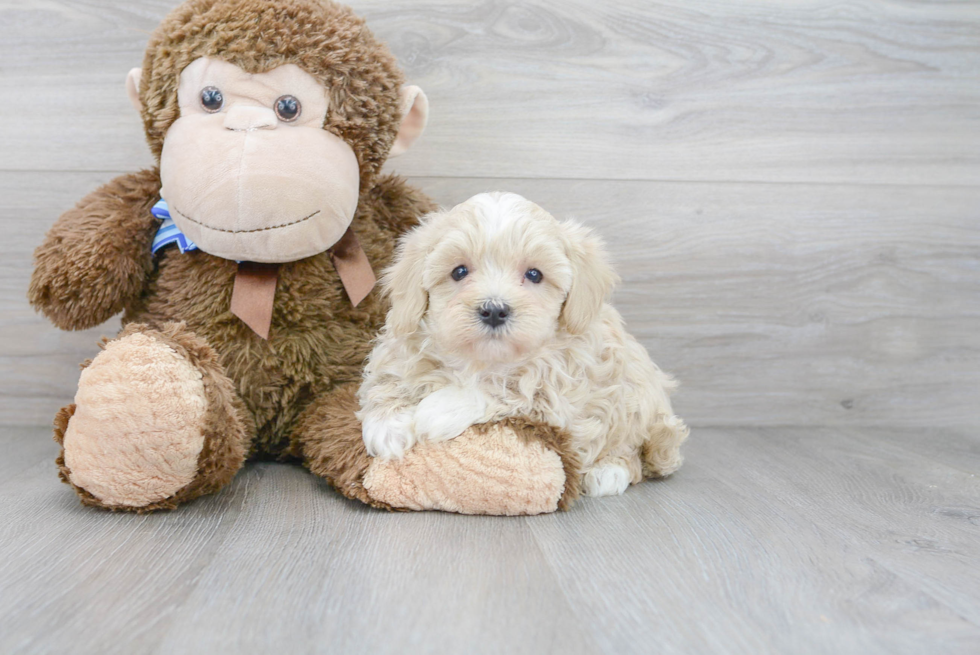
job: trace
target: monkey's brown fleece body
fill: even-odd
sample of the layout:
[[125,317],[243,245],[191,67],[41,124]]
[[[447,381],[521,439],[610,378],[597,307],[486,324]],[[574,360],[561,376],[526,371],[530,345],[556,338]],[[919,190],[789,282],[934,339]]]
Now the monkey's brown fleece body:
[[[87,329],[122,311],[124,328],[118,339],[139,331],[170,348],[201,372],[207,409],[196,479],[167,498],[138,506],[107,503],[73,484],[85,504],[139,512],[169,508],[225,485],[248,457],[301,460],[345,494],[376,506],[389,506],[366,491],[362,481],[371,463],[361,440],[354,393],[373,337],[384,321],[387,306],[376,289],[354,308],[327,253],[280,265],[269,340],[263,340],[229,311],[237,263],[197,251],[182,253],[174,246],[151,255],[151,243],[160,223],[149,212],[160,196],[160,176],[156,169],[121,176],[86,197],[57,221],[36,252],[29,301],[63,330]],[[324,128],[343,138],[354,150],[362,172],[359,205],[351,226],[376,272],[389,264],[397,237],[436,205],[397,176],[378,176],[398,131],[401,74],[390,54],[345,6],[313,0],[192,0],[177,8],[152,35],[144,62],[140,90],[147,141],[158,159],[167,129],[178,116],[176,72],[200,56],[219,57],[255,74],[293,62],[322,82],[331,97]],[[576,459],[564,451],[559,431],[517,423],[512,424],[520,447],[537,440],[562,456],[557,474],[562,485],[552,505],[567,506],[577,495]],[[494,497],[456,503],[451,497],[429,506],[493,513],[520,513],[520,503],[495,512]],[[56,416],[55,437],[61,444],[76,406],[70,404]],[[72,484],[63,449],[58,462],[63,480]],[[548,511],[550,501],[538,499],[527,506],[533,511]],[[449,496],[468,493],[465,487],[447,486]],[[537,455],[521,455],[525,464]],[[464,457],[449,466],[471,461]]]

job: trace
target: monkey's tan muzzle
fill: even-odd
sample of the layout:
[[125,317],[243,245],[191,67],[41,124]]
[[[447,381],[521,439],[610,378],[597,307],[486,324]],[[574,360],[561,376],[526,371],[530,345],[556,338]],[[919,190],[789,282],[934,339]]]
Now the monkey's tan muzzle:
[[324,252],[340,240],[353,219],[358,200],[359,170],[355,154],[345,141],[327,131],[277,126],[274,113],[261,107],[240,107],[226,114],[196,114],[183,117],[167,137],[161,159],[162,196],[167,200],[175,225],[204,252],[227,259],[268,263],[289,262]]

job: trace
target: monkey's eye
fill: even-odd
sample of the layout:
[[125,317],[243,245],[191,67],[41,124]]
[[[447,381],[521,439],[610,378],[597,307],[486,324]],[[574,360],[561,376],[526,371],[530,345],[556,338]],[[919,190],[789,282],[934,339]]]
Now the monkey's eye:
[[462,265],[457,267],[452,271],[451,276],[455,281],[459,281],[468,275],[468,270],[466,266]]
[[524,277],[533,283],[538,284],[543,280],[543,274],[537,269],[531,268],[526,271]]
[[217,113],[223,106],[223,95],[219,89],[213,86],[208,86],[201,91],[201,105],[208,113]]
[[293,96],[289,95],[284,95],[277,99],[274,107],[277,117],[284,122],[290,122],[296,120],[301,112],[301,104],[299,100]]

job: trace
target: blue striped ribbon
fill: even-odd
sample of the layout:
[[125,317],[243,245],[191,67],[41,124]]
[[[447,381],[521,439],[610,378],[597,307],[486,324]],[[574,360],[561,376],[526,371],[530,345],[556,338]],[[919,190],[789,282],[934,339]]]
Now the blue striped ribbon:
[[188,239],[178,228],[171,217],[167,203],[162,197],[151,210],[151,214],[162,220],[162,222],[153,240],[151,251],[154,255],[161,249],[168,245],[176,243],[181,253],[198,249],[195,243]]

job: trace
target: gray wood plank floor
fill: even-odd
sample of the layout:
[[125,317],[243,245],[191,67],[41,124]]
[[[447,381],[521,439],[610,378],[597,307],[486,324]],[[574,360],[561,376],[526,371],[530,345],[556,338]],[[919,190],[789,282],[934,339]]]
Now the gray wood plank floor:
[[140,63],[148,34],[177,0],[28,0],[0,3],[0,513],[0,653],[472,652],[477,653],[980,653],[980,84],[980,2],[923,3],[912,0],[808,1],[352,0],[432,101],[432,122],[419,145],[389,165],[447,206],[485,189],[517,190],[557,214],[594,225],[605,236],[624,281],[615,298],[631,330],[683,384],[675,405],[694,428],[684,468],[672,479],[635,486],[622,498],[583,501],[567,514],[511,519],[377,512],[343,499],[299,466],[250,464],[225,491],[168,514],[129,517],[84,509],[55,475],[50,417],[74,395],[78,365],[119,322],[78,333],[60,333],[31,311],[25,299],[33,249],[55,218],[88,191],[118,174],[153,164],[122,84],[128,68]]
[[921,431],[772,428],[701,428],[690,442],[686,467],[673,479],[636,486],[621,498],[582,501],[571,513],[518,519],[376,512],[341,498],[297,466],[250,464],[225,491],[173,513],[136,517],[83,509],[51,472],[55,447],[43,429],[3,430],[4,461],[0,531],[0,652],[49,652],[65,646],[82,653],[294,652],[667,653],[975,653],[980,639],[980,519],[980,454],[973,434],[941,433],[948,446],[935,457],[905,447],[921,438]]

